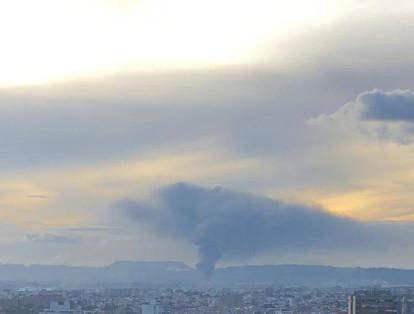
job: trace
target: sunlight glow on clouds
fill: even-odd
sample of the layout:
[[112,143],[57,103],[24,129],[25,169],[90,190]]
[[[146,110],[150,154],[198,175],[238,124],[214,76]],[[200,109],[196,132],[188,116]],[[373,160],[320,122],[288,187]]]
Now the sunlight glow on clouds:
[[163,70],[181,68],[196,68],[213,66],[261,62],[263,50],[270,39],[275,40],[306,26],[322,24],[334,19],[344,8],[345,1],[330,1],[322,0],[312,1],[296,0],[287,2],[270,0],[250,1],[220,0],[206,1],[180,0],[131,1],[65,0],[60,1],[46,0],[33,1],[26,0],[0,2],[0,36],[2,40],[2,53],[0,59],[0,86],[42,83],[49,81],[101,75],[126,70]]

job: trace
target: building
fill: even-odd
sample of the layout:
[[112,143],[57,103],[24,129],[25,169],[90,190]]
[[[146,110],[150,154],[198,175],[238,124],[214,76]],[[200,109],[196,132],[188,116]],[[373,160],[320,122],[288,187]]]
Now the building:
[[160,306],[161,305],[158,305],[153,302],[154,303],[148,304],[143,304],[141,307],[141,313],[144,314],[162,314],[163,312]]
[[372,290],[363,290],[357,291],[349,297],[348,304],[348,314],[390,314],[394,313],[399,314],[406,314],[405,305],[404,303],[405,297],[393,295],[389,290],[375,289]]
[[236,293],[224,293],[219,299],[219,305],[226,307],[234,308],[242,306],[243,300],[242,296],[240,294]]
[[80,311],[72,310],[70,305],[69,301],[61,301],[55,302],[51,302],[49,308],[44,310],[38,314],[78,314],[82,313]]

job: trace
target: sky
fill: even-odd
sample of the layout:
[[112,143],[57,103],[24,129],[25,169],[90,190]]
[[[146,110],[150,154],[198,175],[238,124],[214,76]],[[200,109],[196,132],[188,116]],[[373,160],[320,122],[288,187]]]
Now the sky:
[[339,265],[414,267],[414,250],[410,244],[414,214],[414,96],[413,59],[414,7],[413,1],[367,0],[199,0],[14,0],[0,2],[0,251],[0,263],[91,265],[105,265],[118,260],[181,260],[191,265],[216,265],[293,263]]

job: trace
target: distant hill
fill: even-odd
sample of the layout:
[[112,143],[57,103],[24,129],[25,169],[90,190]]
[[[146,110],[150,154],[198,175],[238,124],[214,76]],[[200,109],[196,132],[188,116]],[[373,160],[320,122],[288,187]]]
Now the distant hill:
[[108,266],[100,267],[80,267],[64,266],[32,265],[28,266],[20,265],[0,264],[0,281],[13,281],[47,283],[58,285],[81,286],[88,286],[108,284],[120,285],[131,284],[146,285],[150,284],[169,285],[201,285],[205,284],[225,286],[236,285],[250,285],[259,284],[293,286],[331,286],[335,285],[352,286],[377,284],[400,285],[414,285],[414,270],[410,270],[387,268],[364,268],[297,265],[281,265],[243,266],[219,268],[208,281],[197,271],[182,262],[170,262],[116,262]]
[[348,267],[317,266],[305,265],[265,265],[263,266],[248,266],[230,267],[218,269],[214,275],[213,279],[215,283],[252,284],[264,283],[291,286],[305,285],[310,286],[319,286],[350,285],[348,286],[385,284],[392,285],[414,285],[414,270],[408,270],[388,268],[370,268]]
[[148,284],[189,284],[201,279],[201,275],[182,262],[127,262],[116,262],[108,266],[100,267],[87,267],[51,265],[22,265],[0,264],[0,281],[20,281],[44,283],[51,283],[59,285],[84,285],[133,283]]

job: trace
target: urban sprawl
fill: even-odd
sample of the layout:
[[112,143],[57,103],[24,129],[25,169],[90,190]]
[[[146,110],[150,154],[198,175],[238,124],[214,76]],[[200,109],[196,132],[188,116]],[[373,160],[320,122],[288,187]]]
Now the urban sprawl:
[[242,314],[370,314],[392,313],[407,314],[414,314],[414,290],[410,287],[370,287],[362,288],[338,287],[320,288],[298,287],[256,287],[218,288],[206,287],[200,288],[142,287],[116,288],[100,287],[84,289],[55,289],[48,287],[38,287],[34,286],[18,287],[10,283],[5,285],[1,288],[0,301],[0,313],[11,314],[140,314],[202,314],[207,313]]

